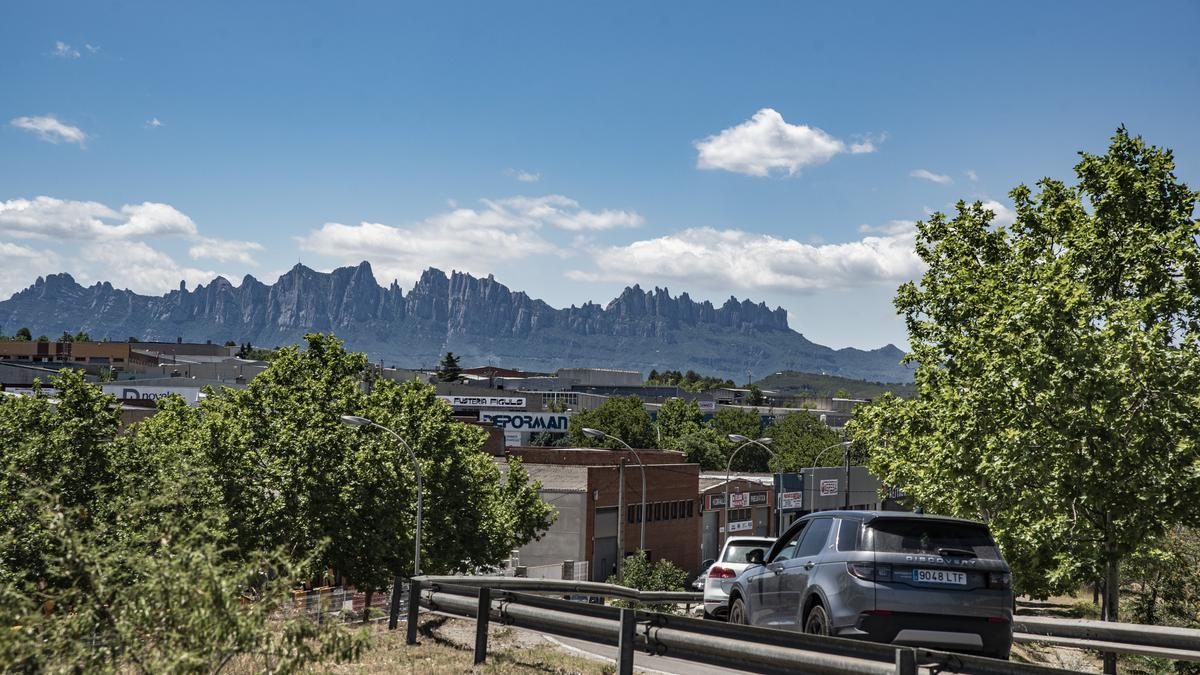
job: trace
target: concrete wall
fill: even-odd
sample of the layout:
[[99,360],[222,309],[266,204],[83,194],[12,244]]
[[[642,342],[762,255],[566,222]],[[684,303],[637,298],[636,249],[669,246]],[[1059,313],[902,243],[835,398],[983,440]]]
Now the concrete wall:
[[524,566],[532,566],[556,564],[565,560],[586,561],[585,532],[585,511],[587,504],[587,495],[579,491],[568,491],[549,489],[544,489],[539,493],[542,500],[553,506],[558,512],[558,518],[541,540],[531,542],[519,549],[520,564]]

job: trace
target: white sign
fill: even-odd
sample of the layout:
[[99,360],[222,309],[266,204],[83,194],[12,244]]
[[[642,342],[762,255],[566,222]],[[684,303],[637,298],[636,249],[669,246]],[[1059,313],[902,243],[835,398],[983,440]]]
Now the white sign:
[[505,430],[504,433],[506,447],[519,447],[522,443],[522,432],[509,431]]
[[566,413],[533,413],[494,411],[480,411],[478,421],[492,424],[497,427],[507,430],[524,431],[544,431],[562,433],[567,431],[571,415]]
[[780,494],[780,509],[803,509],[803,492],[784,492]]
[[[35,394],[35,390],[31,387],[6,387],[3,391],[10,393],[25,396],[32,396]],[[59,391],[57,388],[49,387],[42,387],[40,391],[45,396],[54,396],[58,395]]]
[[455,408],[481,408],[485,407],[515,409],[526,407],[526,399],[522,397],[471,396],[470,396],[438,396],[437,398],[446,402]]
[[135,386],[124,384],[106,384],[101,386],[103,393],[125,401],[134,400],[152,402],[158,399],[167,397],[173,394],[179,395],[190,405],[196,405],[201,397],[200,387]]
[[728,530],[730,532],[735,532],[751,530],[753,529],[753,521],[738,521],[729,523]]
[[716,402],[712,400],[697,400],[699,411],[704,412],[714,412],[716,409]]
[[835,496],[839,492],[837,479],[824,479],[820,481],[820,496]]

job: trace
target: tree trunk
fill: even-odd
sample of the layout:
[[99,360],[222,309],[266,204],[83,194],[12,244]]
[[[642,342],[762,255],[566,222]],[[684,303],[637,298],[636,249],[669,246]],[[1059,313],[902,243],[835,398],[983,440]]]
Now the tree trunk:
[[[1106,544],[1106,552],[1105,582],[1104,592],[1105,598],[1103,620],[1114,622],[1119,621],[1120,558],[1116,542],[1110,539]],[[1104,673],[1114,675],[1117,671],[1117,654],[1110,652],[1104,652]]]
[[362,622],[367,623],[369,619],[369,615],[373,593],[373,589],[368,588],[365,592],[365,603],[364,605]]

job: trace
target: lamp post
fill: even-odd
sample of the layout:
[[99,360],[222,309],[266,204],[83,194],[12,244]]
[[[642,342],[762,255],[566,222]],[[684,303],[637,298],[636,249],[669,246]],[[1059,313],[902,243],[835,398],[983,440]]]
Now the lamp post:
[[[849,448],[852,444],[852,441],[843,441],[827,447],[818,452],[809,473],[811,478],[825,452],[834,448],[841,447],[844,449],[844,455],[846,482],[845,489],[845,507],[849,508]],[[815,501],[815,497],[810,501],[810,506],[814,506],[811,502]]]
[[[421,549],[421,531],[423,515],[423,485],[421,469],[415,453],[409,444],[397,433],[389,428],[364,417],[351,415],[343,415],[340,420],[349,427],[371,426],[379,428],[393,436],[407,452],[411,460],[416,477],[417,489],[414,558],[414,578],[421,575],[420,557]],[[400,584],[401,580],[398,575],[394,580],[391,616],[389,622],[389,629],[394,629],[397,623],[400,594]],[[410,636],[414,634],[410,630]]]
[[733,442],[741,443],[730,456],[727,462],[727,470],[724,494],[724,508],[723,519],[725,531],[725,541],[731,534],[729,527],[729,512],[730,508],[729,487],[732,461],[741,450],[750,445],[757,445],[765,450],[773,457],[775,456],[768,446],[772,443],[773,438],[767,437],[754,439],[738,434],[728,434],[728,439]]
[[[639,453],[621,439],[594,428],[583,428],[582,433],[586,436],[593,438],[609,438],[615,440],[631,452],[638,461],[641,472],[641,503],[639,516],[640,527],[639,550],[645,550],[646,495],[646,480],[644,464],[640,458]],[[618,518],[626,518],[625,514],[619,513]],[[619,555],[623,557],[624,552],[620,550]],[[622,547],[625,542],[621,542]]]

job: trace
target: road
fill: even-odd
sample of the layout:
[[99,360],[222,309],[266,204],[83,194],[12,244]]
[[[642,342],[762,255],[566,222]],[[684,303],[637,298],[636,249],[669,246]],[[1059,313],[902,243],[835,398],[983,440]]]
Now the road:
[[[752,675],[753,671],[734,670],[700,663],[688,660],[650,655],[640,651],[634,654],[634,667],[636,671],[651,673],[662,673],[668,675]],[[618,651],[616,647],[577,639],[546,635],[542,633],[543,637],[570,650],[615,662]]]

